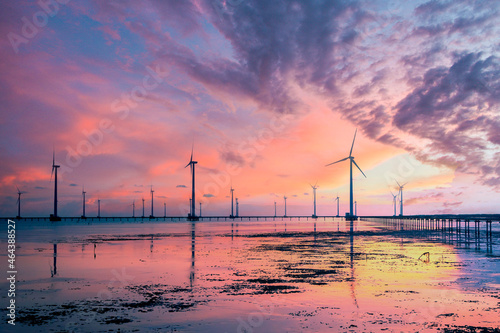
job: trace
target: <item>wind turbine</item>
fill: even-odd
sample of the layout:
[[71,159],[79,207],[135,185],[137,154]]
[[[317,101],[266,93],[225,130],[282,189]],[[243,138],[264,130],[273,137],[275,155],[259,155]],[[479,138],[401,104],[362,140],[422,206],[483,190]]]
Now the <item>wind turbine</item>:
[[338,195],[337,196],[335,200],[337,201],[337,213],[336,217],[339,217],[339,199],[340,199]]
[[284,209],[285,207],[284,212],[284,217],[287,217],[286,212],[286,202],[287,198],[288,197],[284,196]]
[[393,197],[394,213],[393,217],[394,216],[398,215],[397,214],[397,198],[399,194],[394,195],[391,190],[391,194]]
[[400,216],[403,216],[403,190],[404,186],[408,183],[406,183],[402,185],[396,180],[396,184],[397,183],[399,187],[400,201]]
[[57,202],[58,204],[57,195],[57,169],[61,166],[55,164],[55,150],[53,150],[53,160],[51,178],[52,180],[52,175],[54,175],[54,182],[55,186],[54,187],[54,212],[50,217],[50,221],[60,221],[61,219],[57,214]]
[[154,209],[154,200],[153,193],[154,195],[153,185],[151,185],[151,191],[150,189],[151,197],[151,213],[150,218],[154,218],[154,213],[153,215]]
[[232,183],[231,185],[231,190],[230,188],[231,196],[231,213],[230,218],[234,218],[234,210],[233,205],[234,189],[232,187]]
[[200,202],[199,205],[200,206],[199,211],[199,217],[203,216],[202,215],[202,202]]
[[355,201],[355,216],[357,216],[357,201]]
[[98,213],[97,218],[98,218],[102,217],[100,215],[100,203],[101,201],[98,197]]
[[166,202],[164,202],[164,218],[166,218]]
[[142,198],[142,218],[146,217],[145,216],[145,211],[144,206],[145,200],[146,199]]
[[85,206],[86,202],[85,197],[86,191],[85,193],[84,188],[82,185],[82,214],[81,218],[84,219],[86,219],[85,212]]
[[21,195],[27,192],[21,192],[18,187],[16,187],[18,191],[18,198],[16,204],[17,202],[18,208],[18,213],[16,218],[21,218],[21,212],[20,214],[21,208]]
[[318,188],[317,183],[316,181],[316,184],[314,186],[311,184],[309,184],[313,190],[314,202],[314,212],[312,216],[313,218],[317,218],[316,209],[316,189]]
[[192,176],[192,194],[190,208],[190,213],[188,217],[189,220],[199,220],[196,218],[195,207],[195,202],[196,204],[195,197],[195,165],[199,162],[193,160],[194,145],[193,144],[191,154],[190,161],[185,167],[186,169],[189,165],[191,170]]
[[352,153],[355,140],[357,132],[357,129],[356,129],[349,156],[345,158],[335,162],[325,165],[328,166],[350,159],[350,214],[349,219],[353,220],[355,217],[353,214],[353,181],[352,172],[353,166],[352,168],[353,163],[365,177],[366,179],[366,176],[357,164],[354,159],[354,156],[352,156]]
[[239,215],[239,205],[238,198],[235,198],[236,204],[236,217],[240,216]]
[[134,199],[132,204],[133,210],[133,212],[132,217],[135,218],[135,201]]
[[274,217],[278,216],[277,215],[276,205],[276,201],[274,201]]

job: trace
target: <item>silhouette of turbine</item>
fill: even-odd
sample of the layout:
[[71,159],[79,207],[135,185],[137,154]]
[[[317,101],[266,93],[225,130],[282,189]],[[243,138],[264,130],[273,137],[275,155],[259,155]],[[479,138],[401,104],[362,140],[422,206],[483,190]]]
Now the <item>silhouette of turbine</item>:
[[234,198],[233,200],[234,196],[234,189],[232,187],[232,183],[231,185],[230,191],[231,193],[231,211],[230,218],[234,218],[234,204],[233,206]]
[[18,187],[16,187],[18,191],[18,198],[16,204],[17,202],[18,208],[18,212],[17,217],[18,219],[21,218],[21,195],[27,192],[24,192],[20,191]]
[[150,189],[151,197],[151,213],[150,218],[154,218],[154,200],[153,193],[154,195],[153,185],[151,185],[151,191]]
[[88,192],[85,192],[84,187],[83,185],[82,188],[82,214],[81,218],[84,219],[86,219],[85,212],[85,207],[86,209],[85,204],[86,206],[85,194]]
[[188,164],[184,167],[186,168],[190,166],[192,177],[192,192],[190,208],[190,214],[188,215],[188,219],[191,220],[199,220],[196,218],[195,205],[196,201],[195,200],[195,165],[199,162],[193,160],[194,145],[193,143],[192,150],[190,160]]
[[54,212],[50,217],[50,221],[60,221],[61,219],[62,218],[58,217],[57,206],[58,202],[57,197],[57,171],[60,166],[55,164],[55,150],[53,150],[53,162],[52,166],[51,181],[54,174]]
[[352,156],[352,153],[356,136],[357,132],[357,129],[356,129],[349,156],[340,160],[326,165],[327,166],[329,166],[349,159],[350,161],[350,207],[349,218],[350,220],[354,220],[355,218],[353,210],[353,184],[352,167],[353,163],[359,170],[363,175],[366,179],[366,175],[364,173],[357,164],[354,159],[354,156]]

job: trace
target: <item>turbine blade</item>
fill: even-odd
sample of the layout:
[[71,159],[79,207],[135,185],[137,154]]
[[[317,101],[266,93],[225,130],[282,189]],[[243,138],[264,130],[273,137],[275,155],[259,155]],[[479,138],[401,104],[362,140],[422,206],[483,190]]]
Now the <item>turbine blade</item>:
[[397,180],[395,180],[399,187],[401,187],[401,186]]
[[327,166],[328,166],[341,162],[346,160],[350,158],[348,157],[345,158],[340,160],[326,165]]
[[364,173],[357,164],[353,158],[352,161],[363,175],[366,177],[364,178],[367,178],[365,174]]
[[352,155],[352,153],[355,140],[357,132],[357,128],[356,128],[354,137],[351,148],[349,156],[350,158]]
[[16,204],[19,204],[19,200],[20,202],[19,197],[16,202]]
[[409,182],[405,183],[401,186],[403,187],[407,184],[409,184],[407,183]]
[[50,181],[52,181],[52,179],[54,171],[54,165],[53,165],[51,174]]
[[55,164],[55,150],[53,147],[53,167]]

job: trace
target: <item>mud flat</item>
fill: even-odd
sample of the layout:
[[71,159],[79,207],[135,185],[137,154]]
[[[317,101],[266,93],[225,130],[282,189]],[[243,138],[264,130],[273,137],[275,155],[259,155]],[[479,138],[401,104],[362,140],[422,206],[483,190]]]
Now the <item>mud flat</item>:
[[2,321],[2,331],[29,332],[54,331],[109,332],[169,331],[206,332],[268,332],[273,331],[356,332],[393,331],[416,332],[500,332],[500,256],[495,246],[493,253],[440,240],[436,235],[389,232],[357,224],[353,235],[345,225],[334,221],[318,222],[317,232],[312,232],[312,222],[290,222],[285,226],[282,221],[253,224],[214,223],[209,226],[198,223],[168,223],[144,224],[144,228],[120,223],[118,232],[110,226],[78,226],[81,230],[45,234],[42,241],[36,241],[37,228],[27,228],[18,249],[19,279],[16,301],[19,306],[15,328]]

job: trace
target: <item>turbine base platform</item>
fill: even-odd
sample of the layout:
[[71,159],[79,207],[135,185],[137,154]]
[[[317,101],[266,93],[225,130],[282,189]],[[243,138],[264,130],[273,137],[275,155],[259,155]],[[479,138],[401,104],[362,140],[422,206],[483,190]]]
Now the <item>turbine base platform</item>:
[[49,220],[53,222],[57,221],[61,221],[61,217],[57,216],[55,216],[52,214],[50,214]]

